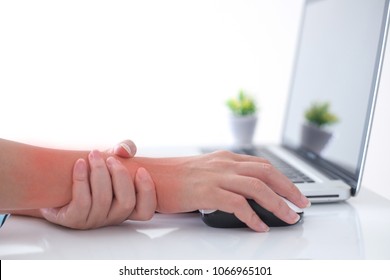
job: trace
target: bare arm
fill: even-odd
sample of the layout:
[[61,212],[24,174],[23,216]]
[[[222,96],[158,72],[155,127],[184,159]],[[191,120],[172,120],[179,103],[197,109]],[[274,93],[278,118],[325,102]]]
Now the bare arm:
[[[156,198],[154,184],[148,172],[142,168],[138,169],[134,178],[131,178],[128,171],[113,155],[123,158],[130,158],[134,156],[137,149],[134,143],[130,140],[125,140],[118,144],[113,148],[106,151],[106,155],[111,155],[105,161],[103,157],[104,153],[94,150],[88,154],[89,164],[89,168],[85,159],[78,159],[74,164],[73,169],[71,193],[72,191],[72,200],[67,204],[61,207],[37,209],[18,209],[10,210],[0,209],[5,212],[14,214],[32,216],[44,218],[51,222],[67,227],[78,229],[88,229],[111,225],[120,223],[127,219],[136,220],[147,220],[152,217],[156,209]],[[24,149],[18,149],[19,152]]]
[[36,209],[48,207],[57,207],[67,204],[71,199],[72,173],[73,166],[77,159],[83,158],[87,161],[89,151],[69,151],[45,148],[28,145],[6,140],[0,139],[0,208],[9,210],[18,209]]
[[[77,160],[82,159],[86,162],[91,162],[94,153],[90,153],[90,151],[81,151],[63,150],[40,147],[30,145],[2,139],[0,139],[0,210],[18,210],[35,209],[64,206],[71,201],[72,193],[72,176],[74,164]],[[100,153],[104,160],[113,155],[126,156],[122,150],[112,151],[114,150]],[[132,170],[131,175],[135,176],[136,170]],[[30,213],[35,213],[35,210]]]
[[[189,157],[169,158],[147,158],[137,157],[130,159],[119,159],[133,178],[139,167],[144,167],[150,173],[155,184],[157,197],[157,211],[165,213],[173,213],[190,211],[198,209],[217,209],[235,214],[241,220],[254,230],[263,231],[267,229],[247,203],[246,198],[251,198],[283,220],[289,223],[295,223],[299,217],[283,201],[280,196],[285,197],[303,209],[310,203],[289,180],[265,160],[255,157],[234,154],[227,152],[217,152],[212,154]],[[72,168],[75,161],[80,158],[87,158],[89,152],[83,151],[67,151],[35,147],[4,140],[0,140],[0,209],[32,209],[63,206],[71,200]]]

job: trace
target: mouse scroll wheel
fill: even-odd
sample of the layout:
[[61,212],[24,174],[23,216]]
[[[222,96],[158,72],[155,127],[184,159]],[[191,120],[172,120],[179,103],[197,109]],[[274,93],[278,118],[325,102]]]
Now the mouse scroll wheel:
[[202,210],[199,210],[202,215],[205,215],[210,214],[218,210],[206,210],[200,209]]

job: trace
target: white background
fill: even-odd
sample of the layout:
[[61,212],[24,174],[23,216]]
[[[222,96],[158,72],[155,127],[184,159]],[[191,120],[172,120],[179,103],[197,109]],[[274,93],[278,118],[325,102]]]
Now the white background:
[[[141,147],[186,146],[231,143],[225,100],[244,88],[258,99],[260,109],[260,121],[255,140],[260,143],[274,143],[279,141],[301,10],[302,0],[192,0],[84,1],[40,1],[0,1],[0,137],[40,145],[64,148],[103,148],[130,137]],[[364,185],[390,198],[390,188],[387,180],[390,138],[386,122],[389,118],[390,64],[388,55],[385,61],[372,138],[366,169]]]

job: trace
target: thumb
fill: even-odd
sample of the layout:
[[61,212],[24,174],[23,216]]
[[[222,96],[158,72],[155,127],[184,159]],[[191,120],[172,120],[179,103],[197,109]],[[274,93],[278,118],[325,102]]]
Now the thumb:
[[41,209],[40,210],[41,214],[43,217],[45,219],[50,222],[54,223],[58,222],[58,218],[59,210],[58,208],[43,208]]
[[137,149],[137,148],[133,141],[129,140],[125,140],[116,145],[113,149],[113,154],[115,154],[117,156],[124,158],[130,158],[135,156]]

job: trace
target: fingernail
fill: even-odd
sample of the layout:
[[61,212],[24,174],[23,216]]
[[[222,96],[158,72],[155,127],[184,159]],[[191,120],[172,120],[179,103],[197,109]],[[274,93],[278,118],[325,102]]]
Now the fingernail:
[[264,223],[260,222],[256,225],[256,230],[260,232],[267,232],[271,229]]
[[89,154],[89,159],[92,160],[98,160],[102,159],[100,152],[97,150],[92,150]]
[[114,166],[117,162],[117,161],[113,156],[112,158],[111,156],[107,158],[106,162],[109,167],[110,167]]
[[265,223],[258,218],[255,218],[252,227],[253,225],[253,229],[258,232],[268,232],[270,229]]
[[86,162],[82,159],[78,159],[75,164],[74,170],[75,176],[75,177],[80,178],[84,178],[86,176],[87,172],[87,167]]
[[290,209],[288,214],[289,218],[289,220],[293,223],[295,223],[299,221],[300,217],[296,212]]
[[267,232],[271,229],[265,224],[261,224],[260,228],[259,226],[260,231],[265,232]]
[[309,207],[311,206],[311,202],[303,195],[301,195],[301,201],[304,206],[305,204],[305,208]]
[[151,178],[149,174],[146,170],[145,168],[141,167],[137,170],[137,174],[138,178],[142,181],[151,180]]
[[123,148],[128,154],[130,156],[133,154],[130,146],[125,143],[121,143],[117,145],[114,149],[114,153],[116,154],[120,153],[121,148]]

